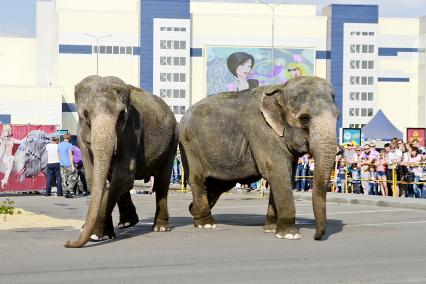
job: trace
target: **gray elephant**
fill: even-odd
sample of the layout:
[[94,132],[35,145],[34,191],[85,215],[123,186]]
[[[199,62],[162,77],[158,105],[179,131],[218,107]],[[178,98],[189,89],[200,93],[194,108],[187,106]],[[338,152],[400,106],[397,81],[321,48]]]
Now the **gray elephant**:
[[317,77],[299,77],[290,80],[284,85],[267,86],[239,92],[229,92],[207,97],[190,108],[181,120],[179,131],[179,141],[185,172],[192,189],[193,201],[190,206],[190,211],[194,218],[194,226],[201,228],[214,228],[216,224],[211,214],[211,210],[221,194],[234,186],[236,182],[243,183],[250,183],[262,177],[268,181],[271,187],[266,221],[264,227],[264,232],[275,232],[276,238],[297,239],[301,237],[298,229],[295,225],[295,208],[292,190],[292,167],[297,157],[306,152],[310,152],[313,156],[316,164],[314,177],[313,204],[316,223],[316,232],[313,239],[319,240],[325,234],[326,220],[326,196],[328,181],[335,161],[337,108],[333,100],[334,96],[331,84],[325,80]]
[[[73,242],[67,242],[65,247],[81,247],[85,245],[93,233],[98,238],[106,236],[110,238],[115,237],[111,214],[115,205],[118,204],[120,219],[118,227],[123,228],[135,225],[139,220],[130,195],[135,180],[147,180],[154,175],[153,189],[156,195],[156,208],[153,231],[169,231],[168,218],[167,197],[173,162],[177,146],[177,123],[171,110],[161,98],[147,93],[135,87],[125,84],[121,79],[114,77],[89,76],[82,80],[75,88],[75,99],[79,117],[78,128],[78,137],[91,193],[91,198],[85,224],[78,240]],[[106,184],[107,178],[109,182],[108,188]]]

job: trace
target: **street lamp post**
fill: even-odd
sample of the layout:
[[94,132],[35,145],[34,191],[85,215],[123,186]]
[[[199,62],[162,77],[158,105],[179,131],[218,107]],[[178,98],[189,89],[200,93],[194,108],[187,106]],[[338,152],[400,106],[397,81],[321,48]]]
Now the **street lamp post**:
[[271,42],[271,84],[273,83],[274,71],[275,64],[274,63],[274,37],[275,23],[274,25],[275,19],[275,8],[281,5],[286,3],[280,3],[272,4],[264,2],[260,0],[254,0],[258,3],[263,4],[271,8],[272,12],[272,23]]
[[99,52],[99,40],[108,37],[112,35],[108,34],[110,35],[98,36],[87,33],[82,33],[85,35],[95,39],[96,41],[96,75],[98,75],[98,68]]

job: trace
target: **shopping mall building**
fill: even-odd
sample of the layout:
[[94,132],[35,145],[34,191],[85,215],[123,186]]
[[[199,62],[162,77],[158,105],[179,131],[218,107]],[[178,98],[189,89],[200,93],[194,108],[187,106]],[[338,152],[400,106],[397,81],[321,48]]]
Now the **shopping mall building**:
[[54,124],[75,134],[78,117],[74,101],[74,86],[86,76],[98,73],[102,76],[113,75],[164,98],[179,120],[188,107],[211,94],[235,89],[236,81],[229,61],[234,53],[249,54],[254,61],[248,78],[260,85],[283,82],[289,79],[296,68],[302,75],[314,75],[329,79],[335,87],[337,105],[342,110],[337,127],[359,127],[366,124],[381,109],[397,128],[405,133],[405,127],[426,127],[425,97],[426,93],[426,18],[379,18],[379,7],[375,5],[332,5],[325,7],[318,14],[316,5],[283,4],[275,7],[273,18],[272,8],[262,3],[224,3],[181,0],[37,0],[36,38],[0,38],[0,64],[2,68],[0,79],[0,122],[17,124]]

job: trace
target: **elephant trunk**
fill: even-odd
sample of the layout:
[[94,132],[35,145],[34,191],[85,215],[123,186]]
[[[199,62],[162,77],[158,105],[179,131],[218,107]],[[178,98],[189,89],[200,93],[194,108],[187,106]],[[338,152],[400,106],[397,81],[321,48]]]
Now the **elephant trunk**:
[[92,121],[91,149],[93,154],[93,172],[91,184],[89,186],[91,189],[91,196],[90,203],[84,227],[83,227],[78,240],[73,242],[68,241],[65,245],[65,247],[72,248],[78,248],[84,246],[89,240],[96,226],[97,222],[104,220],[106,216],[100,216],[100,214],[105,214],[106,208],[101,208],[101,204],[105,207],[108,203],[102,201],[103,198],[107,198],[108,194],[106,194],[106,181],[112,157],[116,145],[116,138],[115,127],[111,127],[116,124],[116,119],[104,114],[102,114]]
[[336,136],[336,120],[334,116],[330,114],[324,114],[312,120],[309,130],[309,144],[310,150],[315,162],[315,167],[313,183],[313,197],[312,195],[314,213],[316,224],[316,232],[314,236],[314,240],[320,240],[325,233],[326,225],[326,195],[331,173],[335,162]]

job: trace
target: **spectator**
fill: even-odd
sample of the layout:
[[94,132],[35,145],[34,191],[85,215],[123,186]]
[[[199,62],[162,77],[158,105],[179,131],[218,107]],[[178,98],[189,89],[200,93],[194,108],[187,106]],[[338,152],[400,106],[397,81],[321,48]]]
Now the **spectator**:
[[171,181],[173,183],[179,183],[181,182],[181,178],[179,177],[181,176],[180,171],[180,152],[178,151],[174,159],[173,164],[172,174]]
[[344,153],[344,157],[345,159],[349,164],[356,163],[358,157],[353,147],[353,146],[352,142],[348,142],[346,145],[346,148]]
[[368,160],[368,163],[373,163],[371,162],[375,159],[377,159],[379,153],[376,150],[372,151],[371,152],[371,148],[369,144],[366,144],[364,147],[364,151],[361,156],[361,159],[365,159]]
[[368,177],[369,167],[369,163],[367,159],[363,159],[360,163],[360,170],[361,176],[360,174],[361,180],[361,186],[362,190],[365,195],[368,195],[369,189]]
[[410,181],[414,182],[414,184],[410,184],[410,189],[412,189],[414,197],[419,198],[423,197],[422,196],[422,191],[419,186],[418,182],[420,181],[420,176],[421,178],[423,170],[420,165],[422,158],[421,153],[420,155],[419,150],[415,148],[411,150],[410,155],[409,162],[408,160],[409,166],[409,170],[413,179]]
[[415,137],[412,141],[412,143],[413,147],[417,148],[420,153],[422,154],[426,152],[426,151],[425,147],[421,146],[418,139],[416,138]]
[[[77,181],[79,177],[83,186],[83,191],[82,193],[80,188],[78,194],[88,195],[88,191],[87,184],[84,171],[83,170],[83,162],[81,153],[80,148],[76,146],[72,146],[74,160],[74,164],[76,169],[77,175]],[[77,192],[78,183],[78,181],[75,185],[73,189],[75,196]]]
[[306,189],[306,180],[305,176],[307,175],[308,170],[309,158],[309,154],[306,154],[301,157],[299,157],[298,162],[296,169],[296,175],[295,173],[296,178],[295,183],[295,190],[298,191],[305,191]]
[[386,179],[386,161],[384,151],[382,151],[379,156],[379,157],[376,161],[376,166],[377,174],[378,184],[380,187],[381,194],[384,196],[388,196],[388,189]]
[[397,147],[396,143],[391,143],[389,147],[389,152],[387,158],[387,162],[388,166],[387,171],[387,178],[389,182],[388,184],[388,188],[390,188],[394,196],[399,196],[399,188],[397,184],[395,188],[394,189],[392,185],[393,175],[393,170],[395,170],[396,178],[398,178],[396,171],[398,165],[401,160],[401,158],[402,152],[397,152],[396,147],[397,149]]
[[334,181],[334,185],[335,189],[334,192],[339,192],[339,183],[341,186],[341,192],[346,192],[346,180],[347,172],[346,162],[344,158],[341,158],[337,167],[335,176]]
[[369,185],[370,189],[369,194],[374,195],[378,195],[377,188],[377,175],[376,168],[374,165],[370,165],[369,168]]
[[357,163],[353,163],[349,169],[348,171],[349,171],[351,178],[352,189],[353,193],[357,194],[361,194],[361,182],[360,177],[361,179],[360,170]]
[[62,181],[60,169],[60,162],[58,148],[58,138],[53,136],[52,142],[46,145],[47,158],[46,177],[47,177],[46,184],[46,191],[45,196],[51,196],[51,186],[52,178],[56,179],[57,196],[63,196],[62,189]]
[[69,142],[71,137],[70,133],[64,133],[64,141],[61,142],[58,147],[62,180],[62,186],[65,191],[65,198],[70,198],[72,197],[71,193],[77,181],[77,174],[74,165],[74,160],[72,148],[72,144]]
[[[314,174],[315,165],[314,160],[311,156],[309,156],[308,169],[308,176],[313,176]],[[307,185],[308,191],[312,191],[313,187],[312,178],[308,178],[307,183]]]

